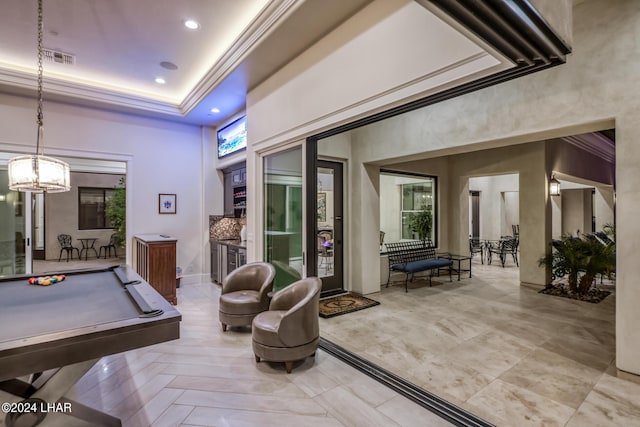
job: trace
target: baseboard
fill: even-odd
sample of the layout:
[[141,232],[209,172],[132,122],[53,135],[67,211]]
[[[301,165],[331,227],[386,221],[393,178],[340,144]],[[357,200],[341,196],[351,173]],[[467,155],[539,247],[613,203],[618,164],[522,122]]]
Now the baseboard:
[[184,285],[190,285],[197,284],[205,282],[209,282],[211,281],[210,276],[209,274],[191,274],[189,275],[183,275],[182,279],[181,280],[181,286]]
[[537,291],[539,291],[545,288],[546,287],[545,285],[535,284],[536,283],[522,282],[521,280],[520,285],[523,287],[531,289]]

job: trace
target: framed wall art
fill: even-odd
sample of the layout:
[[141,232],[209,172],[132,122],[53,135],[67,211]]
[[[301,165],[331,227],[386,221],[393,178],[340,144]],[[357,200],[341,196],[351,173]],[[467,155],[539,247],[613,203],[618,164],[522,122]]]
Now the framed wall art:
[[176,214],[176,210],[177,206],[176,207],[177,198],[176,194],[159,194],[159,214]]

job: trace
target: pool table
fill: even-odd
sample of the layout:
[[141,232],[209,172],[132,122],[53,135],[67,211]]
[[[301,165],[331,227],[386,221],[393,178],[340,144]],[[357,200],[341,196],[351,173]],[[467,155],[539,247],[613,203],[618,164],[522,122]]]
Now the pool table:
[[[27,276],[0,279],[0,389],[22,398],[40,398],[51,403],[64,400],[64,394],[100,357],[179,338],[181,314],[131,268],[127,266],[115,266],[109,268],[59,272],[66,275],[66,280],[47,286],[30,285]],[[55,368],[62,368],[46,381],[39,378],[31,386],[16,378],[23,376],[47,371]],[[118,426],[119,420],[102,413],[106,418],[99,423]],[[77,410],[78,416],[92,409],[84,407],[87,411]],[[79,410],[83,405],[73,402]],[[13,424],[7,415],[7,425]],[[92,418],[95,414],[89,414],[86,418]]]

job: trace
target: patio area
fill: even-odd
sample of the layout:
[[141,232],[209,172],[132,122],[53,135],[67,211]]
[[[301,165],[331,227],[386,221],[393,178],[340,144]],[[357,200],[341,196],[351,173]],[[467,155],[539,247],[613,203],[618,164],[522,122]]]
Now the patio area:
[[346,348],[378,365],[499,426],[603,426],[636,425],[640,422],[640,404],[630,396],[640,396],[640,384],[630,381],[635,379],[617,371],[615,367],[615,291],[599,304],[594,304],[541,294],[535,290],[520,286],[518,268],[511,262],[504,268],[498,265],[481,265],[477,257],[473,263],[473,277],[451,282],[444,277],[434,281],[431,288],[425,279],[409,285],[408,294],[400,283],[368,296],[379,301],[380,305],[357,312],[320,321],[322,337]]

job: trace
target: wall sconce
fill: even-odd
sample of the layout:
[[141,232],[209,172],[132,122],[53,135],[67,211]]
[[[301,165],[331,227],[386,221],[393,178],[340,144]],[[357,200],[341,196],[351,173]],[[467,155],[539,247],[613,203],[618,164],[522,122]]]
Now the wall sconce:
[[4,194],[0,194],[0,202],[2,202],[6,201],[6,195]]
[[560,182],[552,175],[551,179],[549,183],[549,192],[551,196],[559,196],[560,194]]

